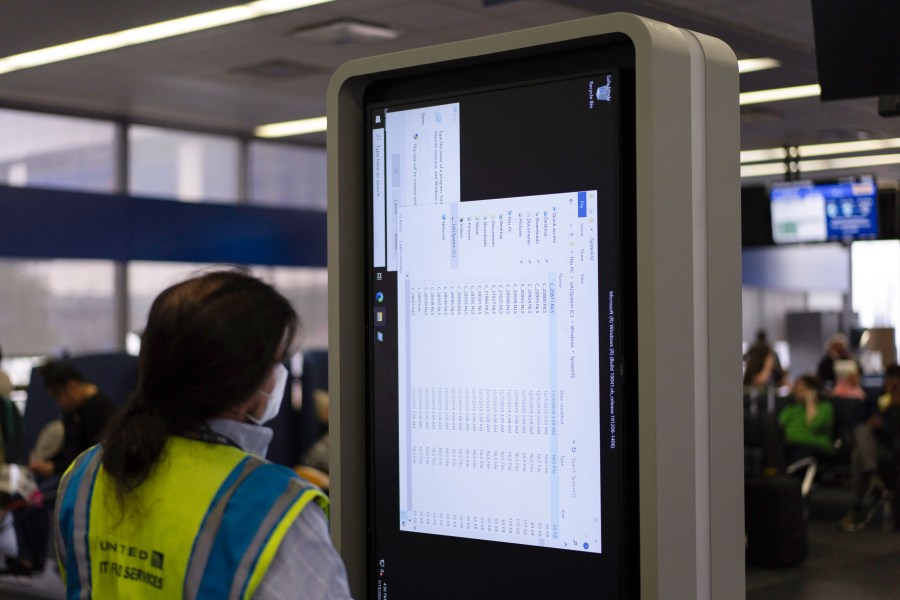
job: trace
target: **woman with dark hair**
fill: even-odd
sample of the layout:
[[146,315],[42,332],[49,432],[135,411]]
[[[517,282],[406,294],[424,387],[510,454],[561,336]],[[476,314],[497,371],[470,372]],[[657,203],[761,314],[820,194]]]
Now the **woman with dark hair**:
[[834,451],[832,433],[834,418],[833,408],[830,402],[819,400],[822,384],[818,377],[812,374],[804,374],[795,381],[792,393],[795,402],[783,408],[779,416],[779,423],[783,429],[785,442],[789,456],[789,460],[793,462],[809,456],[830,456]]
[[786,374],[781,365],[777,355],[767,341],[765,332],[761,330],[757,334],[756,340],[744,356],[745,369],[743,382],[744,386],[765,386],[769,385],[778,386],[783,385],[786,380]]
[[344,566],[330,542],[325,514],[328,502],[322,492],[296,477],[292,471],[263,460],[273,432],[262,425],[278,413],[288,374],[282,362],[298,327],[298,318],[287,300],[269,285],[240,271],[215,271],[163,290],[151,308],[140,351],[138,387],[126,408],[112,424],[104,441],[81,455],[65,475],[60,486],[56,520],[56,546],[69,597],[124,598],[349,598]]

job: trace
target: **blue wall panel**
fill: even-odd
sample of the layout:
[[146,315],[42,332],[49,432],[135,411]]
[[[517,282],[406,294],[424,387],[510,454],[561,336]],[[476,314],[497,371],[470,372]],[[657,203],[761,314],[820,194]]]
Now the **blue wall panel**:
[[0,256],[28,258],[73,258],[226,263],[322,267],[326,265],[326,218],[325,213],[240,205],[200,204],[109,195],[4,187],[0,186]]
[[324,266],[326,261],[325,228],[325,217],[323,213],[257,207],[207,204],[193,204],[141,199],[133,199],[132,226],[133,238],[131,256],[135,260],[208,262],[226,262],[267,265],[282,264],[309,266]]
[[107,259],[121,261],[127,259],[129,252],[128,238],[124,233],[128,219],[129,204],[122,197],[88,193],[62,192],[0,186],[0,256],[15,257]]
[[788,245],[776,247],[744,248],[742,254],[742,281],[744,286],[805,292],[812,290],[834,291],[848,294],[850,286],[850,258],[849,247],[834,243],[824,244]]

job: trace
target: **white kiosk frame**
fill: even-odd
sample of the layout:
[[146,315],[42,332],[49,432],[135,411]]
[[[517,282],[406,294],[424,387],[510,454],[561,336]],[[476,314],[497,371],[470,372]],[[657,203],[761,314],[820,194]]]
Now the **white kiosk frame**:
[[612,33],[627,35],[635,47],[637,227],[638,397],[640,561],[641,596],[650,599],[717,599],[744,596],[744,554],[742,440],[740,401],[740,238],[738,70],[733,52],[720,40],[629,14],[617,13],[488,37],[354,61],[341,66],[332,79],[328,93],[328,231],[332,537],[345,562],[354,596],[365,599],[366,548],[365,349],[365,137],[363,95],[368,84],[394,72],[461,59]]

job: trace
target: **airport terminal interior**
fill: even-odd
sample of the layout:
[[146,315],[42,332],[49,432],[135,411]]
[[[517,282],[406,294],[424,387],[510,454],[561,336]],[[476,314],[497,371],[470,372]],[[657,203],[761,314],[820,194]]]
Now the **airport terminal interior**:
[[[900,598],[899,472],[887,458],[873,471],[862,463],[860,448],[870,441],[889,454],[900,452],[900,436],[887,436],[900,411],[900,149],[900,89],[896,59],[871,62],[858,70],[895,88],[852,90],[824,68],[854,46],[894,47],[897,24],[869,23],[865,30],[828,36],[825,0],[265,0],[246,3],[229,0],[80,0],[0,0],[0,440],[0,457],[11,466],[0,471],[0,599],[66,597],[49,534],[37,564],[21,568],[15,513],[54,501],[55,490],[36,488],[28,464],[54,456],[47,443],[62,414],[36,373],[48,359],[67,359],[121,407],[137,383],[138,355],[150,305],[162,289],[215,265],[238,265],[277,287],[298,311],[303,329],[287,362],[289,379],[268,457],[328,489],[329,346],[327,240],[326,94],[334,71],[350,60],[509,32],[614,12],[628,12],[721,39],[733,49],[739,66],[742,301],[741,348],[734,347],[734,363],[743,362],[744,383],[734,381],[732,402],[743,406],[745,469],[746,599]],[[523,128],[544,118],[530,113]]]

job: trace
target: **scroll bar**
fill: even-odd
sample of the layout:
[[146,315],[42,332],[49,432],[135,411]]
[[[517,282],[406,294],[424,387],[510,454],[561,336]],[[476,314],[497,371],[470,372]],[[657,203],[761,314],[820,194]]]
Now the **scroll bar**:
[[405,347],[404,357],[405,363],[405,380],[404,384],[406,397],[405,407],[406,431],[406,487],[407,495],[406,510],[411,512],[413,507],[412,462],[412,415],[411,368],[411,327],[409,309],[411,298],[411,282],[407,276],[404,280],[404,294],[406,310],[404,311]]

